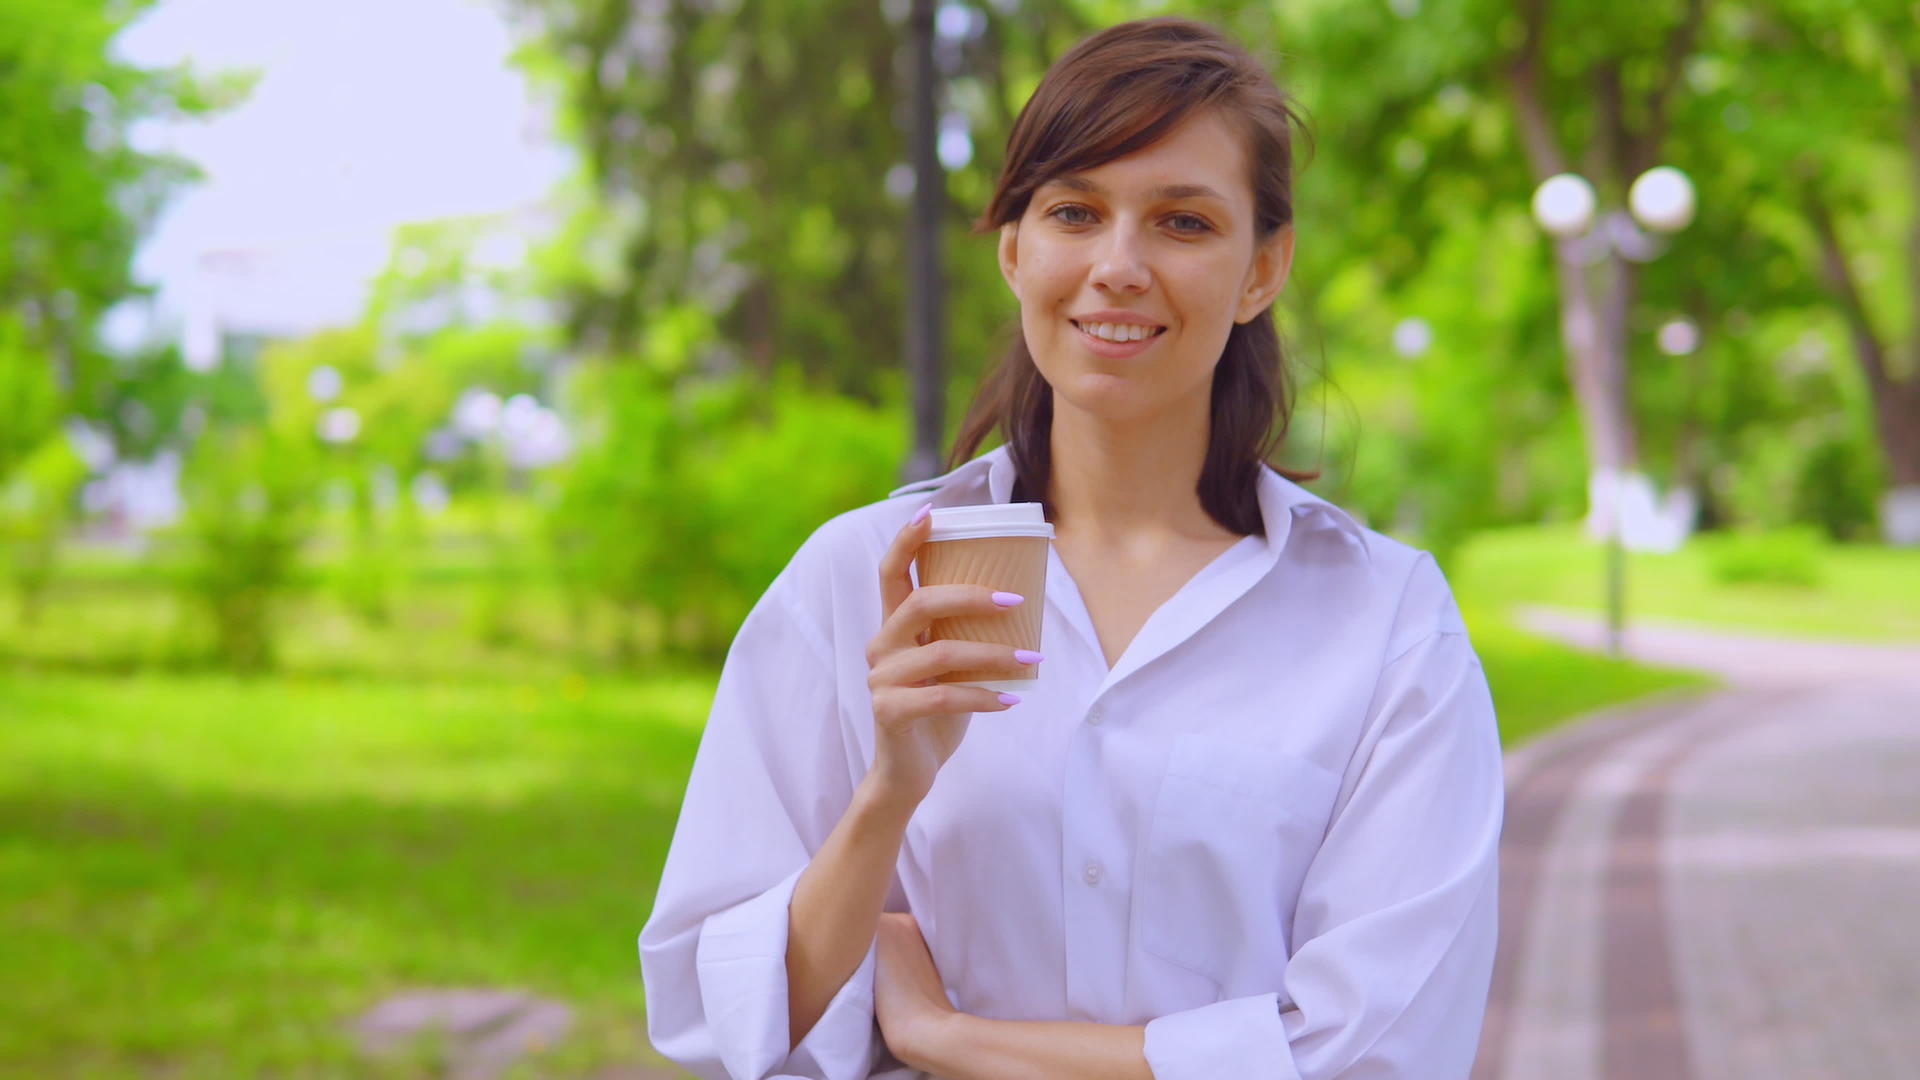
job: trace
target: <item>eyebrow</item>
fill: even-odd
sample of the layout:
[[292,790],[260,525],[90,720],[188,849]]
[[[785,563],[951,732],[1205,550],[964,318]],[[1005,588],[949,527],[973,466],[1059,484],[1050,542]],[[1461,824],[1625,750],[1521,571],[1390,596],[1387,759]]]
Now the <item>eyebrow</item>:
[[[1149,190],[1148,195],[1151,199],[1211,198],[1224,202],[1231,201],[1214,189],[1202,184],[1168,184]],[[1079,176],[1068,175],[1055,178],[1048,182],[1076,190],[1096,194],[1107,194],[1104,188],[1090,180]]]

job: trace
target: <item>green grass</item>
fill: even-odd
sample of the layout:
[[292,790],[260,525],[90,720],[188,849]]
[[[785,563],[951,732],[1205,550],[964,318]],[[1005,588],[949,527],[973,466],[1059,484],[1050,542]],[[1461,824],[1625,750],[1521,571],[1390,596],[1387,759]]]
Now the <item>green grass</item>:
[[[1655,618],[1748,632],[1864,640],[1920,640],[1920,550],[1865,545],[1831,545],[1818,550],[1819,585],[1811,586],[1749,583],[1725,584],[1715,581],[1710,569],[1713,552],[1726,538],[1705,535],[1672,554],[1628,552],[1626,563],[1626,607],[1629,618]],[[1604,612],[1605,548],[1586,541],[1576,525],[1496,530],[1473,537],[1448,569],[1457,593],[1484,608],[1503,610],[1519,603]]]
[[[597,604],[576,627],[558,587],[541,580],[513,583],[428,580],[393,589],[386,623],[374,623],[352,612],[335,585],[324,581],[290,591],[281,602],[277,643],[280,672],[299,676],[407,681],[459,679],[478,671],[492,678],[555,679],[574,671],[619,675],[611,611]],[[214,663],[211,631],[203,613],[162,580],[128,574],[123,581],[69,573],[53,584],[39,621],[25,623],[11,597],[0,592],[0,668],[122,675],[144,672],[205,670]],[[636,617],[632,628],[642,648],[661,640],[665,632],[658,620]],[[481,632],[489,602],[505,612],[500,635],[489,641]]]
[[583,681],[467,686],[244,682],[215,678],[0,677],[0,915],[13,945],[0,986],[0,1074],[11,1076],[365,1076],[343,1026],[384,996],[403,988],[446,985],[516,986],[566,1001],[577,1010],[574,1033],[539,1062],[544,1075],[582,1076],[609,1063],[648,1063],[635,941],[651,901],[712,687],[709,679],[595,685]]
[[1495,612],[1470,606],[1462,607],[1473,644],[1485,670],[1499,720],[1503,746],[1509,750],[1584,713],[1662,692],[1690,689],[1707,690],[1717,685],[1717,680],[1697,672],[1619,661],[1546,640],[1520,630]]
[[[537,1062],[546,1075],[582,1076],[611,1064],[649,1062],[634,939],[648,912],[712,689],[711,677],[593,683],[581,677],[457,685],[286,678],[248,682],[208,676],[148,675],[125,678],[20,673],[0,678],[0,915],[25,949],[15,950],[0,986],[0,1076],[377,1076],[355,1056],[344,1025],[384,996],[406,988],[451,985],[516,986],[565,1000],[579,1011],[575,1033]],[[1581,710],[1699,680],[1622,664],[1534,640],[1491,617],[1474,614],[1470,625],[1490,678],[1509,747]]]
[[[291,605],[280,675],[246,682],[194,670],[193,626],[153,571],[102,558],[71,563],[40,625],[26,626],[0,607],[0,917],[11,933],[0,991],[0,1077],[437,1076],[431,1064],[371,1065],[355,1055],[346,1024],[385,996],[408,987],[508,985],[563,1000],[577,1011],[574,1032],[532,1063],[542,1076],[579,1077],[658,1061],[647,1046],[635,938],[647,915],[712,691],[714,672],[610,675],[606,626],[570,631],[557,592],[535,580],[517,584],[513,638],[487,645],[473,639],[472,612],[489,585],[450,565],[398,596],[394,623],[374,627],[352,617],[321,581]],[[1578,714],[1662,690],[1710,685],[1706,678],[1590,656],[1517,631],[1483,593],[1460,592],[1510,749]]]

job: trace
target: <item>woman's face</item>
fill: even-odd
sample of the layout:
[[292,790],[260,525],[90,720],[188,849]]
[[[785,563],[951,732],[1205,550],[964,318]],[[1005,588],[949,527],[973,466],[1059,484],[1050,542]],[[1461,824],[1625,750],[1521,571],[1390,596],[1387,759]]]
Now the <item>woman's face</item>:
[[[1284,283],[1294,249],[1290,225],[1256,249],[1249,165],[1240,136],[1215,112],[1192,116],[1156,145],[1085,172],[1057,177],[1037,189],[1020,221],[1002,227],[999,250],[1002,273],[1020,302],[1022,327],[1037,367],[1062,403],[1115,421],[1158,413],[1199,394],[1203,413],[1213,373],[1234,324],[1247,322],[1267,308]],[[1152,338],[1118,345],[1095,340],[1093,323],[1144,323]]]

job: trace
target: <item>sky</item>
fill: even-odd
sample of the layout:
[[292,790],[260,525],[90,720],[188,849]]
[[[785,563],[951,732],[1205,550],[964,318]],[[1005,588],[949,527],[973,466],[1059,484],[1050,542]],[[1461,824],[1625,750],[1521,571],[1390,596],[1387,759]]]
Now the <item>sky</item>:
[[[353,320],[359,311],[367,282],[384,262],[391,228],[400,223],[531,207],[571,169],[572,154],[554,136],[550,108],[536,98],[507,57],[513,44],[507,21],[488,0],[163,0],[115,41],[120,55],[143,66],[189,62],[200,71],[255,70],[260,75],[247,102],[204,123],[153,122],[133,135],[142,149],[169,149],[198,163],[206,178],[178,193],[135,259],[140,278],[160,286],[158,326],[188,337],[212,324],[253,332],[296,333]],[[122,341],[139,336],[147,318],[128,310],[115,317],[108,336]]]

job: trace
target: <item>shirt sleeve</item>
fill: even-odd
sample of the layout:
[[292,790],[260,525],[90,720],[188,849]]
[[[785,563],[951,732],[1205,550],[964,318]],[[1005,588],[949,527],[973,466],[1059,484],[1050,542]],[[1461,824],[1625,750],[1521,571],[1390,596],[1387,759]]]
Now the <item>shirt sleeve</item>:
[[1466,1078],[1472,1069],[1490,986],[1497,933],[1498,846],[1504,812],[1504,778],[1494,708],[1484,674],[1449,595],[1443,597],[1440,628],[1430,630],[1383,666],[1364,735],[1322,845],[1304,878],[1293,924],[1294,949],[1283,979],[1284,992],[1234,998],[1158,1018],[1147,1024],[1145,1054],[1157,1080],[1199,1080],[1204,1077],[1259,1076],[1287,1080],[1330,1080],[1347,1077]]
[[791,563],[747,616],[724,662],[709,719],[698,748],[652,912],[638,938],[650,1040],[659,1052],[704,1078],[744,1080],[784,1077],[836,1080],[868,1077],[880,1043],[872,1006],[873,947],[804,1039],[789,1053],[786,955],[789,901],[799,876],[851,802],[854,782],[839,722],[831,650],[815,620],[790,597]]

